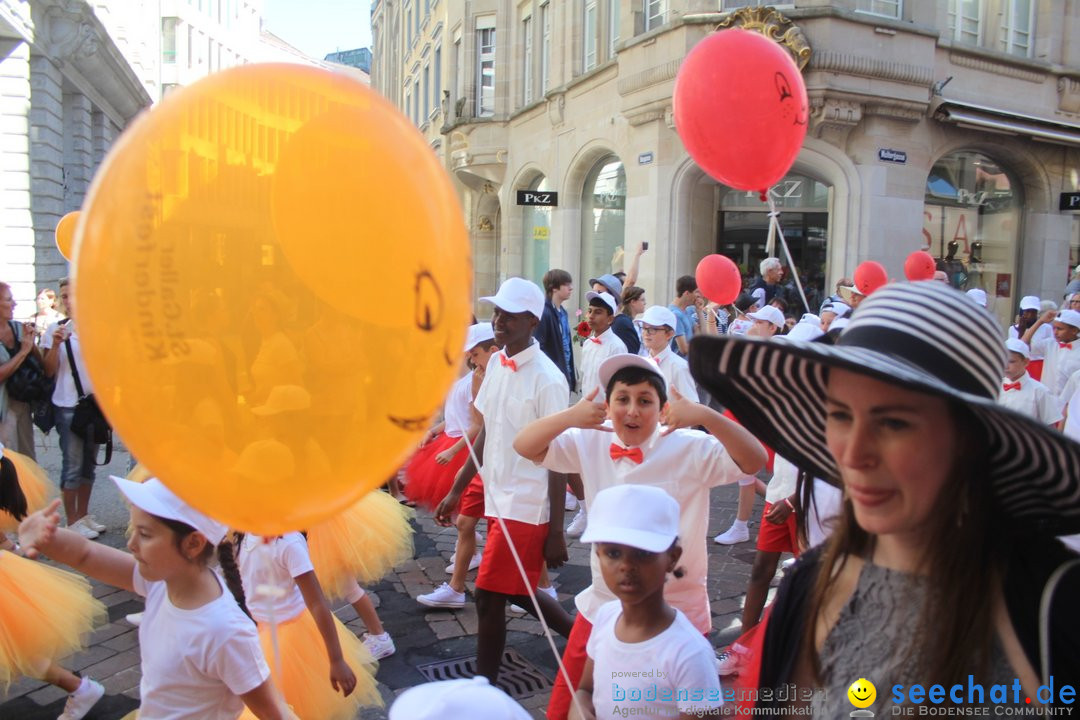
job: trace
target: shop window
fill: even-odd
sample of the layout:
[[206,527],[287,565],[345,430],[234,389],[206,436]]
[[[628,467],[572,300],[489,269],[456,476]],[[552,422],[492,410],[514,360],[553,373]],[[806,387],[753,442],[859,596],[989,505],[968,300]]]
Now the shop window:
[[[622,270],[625,232],[626,179],[623,165],[616,156],[609,156],[597,162],[587,175],[584,185],[581,208],[581,276],[583,280],[604,274]],[[584,281],[578,286],[588,291]]]
[[[550,244],[551,208],[542,206],[522,206],[523,260],[522,276],[542,286],[543,275],[550,269]],[[531,191],[544,192],[552,190],[548,181],[542,175],[524,188]]]

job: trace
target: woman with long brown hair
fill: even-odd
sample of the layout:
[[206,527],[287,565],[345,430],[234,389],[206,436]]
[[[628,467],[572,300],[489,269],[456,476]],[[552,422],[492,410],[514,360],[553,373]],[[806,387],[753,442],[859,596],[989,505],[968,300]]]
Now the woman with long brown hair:
[[[810,702],[815,715],[838,718],[851,712],[847,691],[855,680],[867,680],[878,688],[872,710],[880,717],[911,701],[948,705],[996,703],[989,692],[996,684],[1010,687],[1008,703],[1064,702],[1062,695],[1037,691],[1054,677],[1058,688],[1080,677],[1080,628],[1075,611],[1080,601],[1080,561],[1055,538],[1080,530],[1080,446],[1028,418],[996,405],[1005,354],[999,328],[989,312],[940,282],[888,285],[867,298],[834,347],[782,340],[694,339],[689,360],[695,378],[724,402],[753,434],[804,470],[843,489],[842,514],[824,547],[805,554],[782,584],[766,627],[760,672],[761,687],[825,688]],[[943,687],[939,700],[915,699],[914,685]],[[760,701],[781,713],[786,701]],[[985,691],[969,694],[968,685],[981,685]],[[1013,700],[1014,681],[1024,693]]]

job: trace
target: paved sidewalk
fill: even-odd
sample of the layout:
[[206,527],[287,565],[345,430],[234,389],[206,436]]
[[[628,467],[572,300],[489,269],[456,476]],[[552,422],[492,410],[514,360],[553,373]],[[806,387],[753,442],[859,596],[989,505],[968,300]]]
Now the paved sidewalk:
[[[437,526],[428,513],[420,511],[415,522],[415,556],[368,589],[378,607],[381,620],[396,642],[397,654],[382,661],[377,675],[384,702],[391,703],[396,693],[426,680],[417,667],[475,654],[476,611],[471,601],[463,610],[432,610],[415,603],[416,596],[430,591],[449,578],[444,570],[452,553],[457,531]],[[137,630],[124,620],[124,615],[141,610],[142,602],[134,594],[94,582],[94,593],[108,608],[108,622],[94,631],[87,649],[60,662],[64,667],[102,682],[108,692],[86,720],[116,720],[137,707],[140,676]],[[713,544],[710,537],[726,529],[734,517],[738,488],[732,485],[712,491],[709,550],[709,582],[715,632],[711,642],[720,648],[738,636],[739,616],[753,560],[757,521],[761,512],[760,498],[754,511],[750,542],[728,547]],[[0,720],[53,720],[61,713],[66,696],[58,688],[25,678],[14,683],[0,699]],[[100,469],[90,509],[109,528],[100,541],[122,548],[128,513],[107,474],[125,474],[130,456],[119,448],[110,466]],[[550,679],[554,678],[557,666],[538,622],[527,616],[508,616],[507,649],[513,649]],[[551,574],[563,605],[573,611],[572,596],[589,583],[588,548],[573,539],[569,545],[570,564]],[[54,435],[39,442],[39,460],[53,478],[59,477],[60,458]],[[542,717],[549,693],[543,691],[521,701],[537,719]],[[336,608],[335,614],[358,634],[364,629],[350,605]],[[358,719],[371,720],[386,718],[384,709],[371,708],[360,711]],[[565,642],[556,636],[556,645],[561,651]]]

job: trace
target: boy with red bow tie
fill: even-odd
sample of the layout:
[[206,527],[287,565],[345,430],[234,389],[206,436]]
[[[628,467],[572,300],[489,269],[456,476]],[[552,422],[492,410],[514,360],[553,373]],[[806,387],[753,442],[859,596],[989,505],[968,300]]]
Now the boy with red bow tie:
[[[660,487],[677,500],[681,509],[679,535],[685,541],[681,564],[685,572],[665,585],[665,600],[683,612],[701,633],[708,634],[712,629],[707,587],[707,534],[710,488],[737,481],[744,473],[757,473],[766,463],[766,451],[748,431],[709,408],[685,399],[674,389],[668,402],[666,380],[653,362],[637,355],[623,354],[606,359],[600,366],[597,379],[606,392],[607,405],[595,402],[599,391],[595,387],[575,406],[527,425],[516,437],[513,448],[524,457],[553,471],[581,473],[587,504],[604,488],[625,484],[642,484]],[[604,583],[594,554],[591,558],[592,584],[575,598],[578,613],[563,658],[574,684],[578,682],[585,660],[585,649],[596,609],[615,598]],[[548,709],[548,718],[566,718],[571,694],[559,674]],[[688,428],[704,426],[710,434]],[[668,427],[660,429],[662,415]]]
[[[1072,374],[1080,369],[1080,342],[1077,337],[1080,333],[1080,312],[1070,309],[1066,309],[1059,312],[1051,310],[1043,314],[1025,333],[1022,339],[1032,351],[1042,353],[1045,357],[1041,381],[1053,395],[1060,395]],[[1054,331],[1051,338],[1035,339],[1039,329],[1049,323]]]
[[592,332],[591,336],[585,340],[582,347],[581,378],[580,389],[583,394],[587,394],[599,387],[598,372],[600,364],[609,357],[628,352],[625,343],[613,332],[612,327],[617,311],[617,301],[612,295],[606,292],[591,291],[585,294],[588,304],[586,320]]
[[[565,409],[570,390],[565,375],[542,350],[532,335],[543,314],[545,296],[536,284],[514,276],[503,283],[495,296],[479,298],[495,305],[492,321],[495,342],[504,349],[490,358],[482,385],[473,403],[483,420],[483,427],[475,442],[476,455],[482,462],[488,537],[477,576],[475,597],[478,617],[477,673],[496,683],[506,638],[505,612],[507,600],[536,612],[528,591],[536,590],[543,566],[560,567],[567,559],[563,522],[566,476],[534,466],[515,453],[512,445],[515,435],[530,422]],[[477,470],[471,457],[457,474],[452,489],[436,510],[436,521],[447,527],[464,491]],[[540,591],[536,596],[548,625],[566,637],[572,620],[556,599]],[[512,541],[527,576],[522,578],[510,548]],[[497,511],[507,527],[496,519]]]
[[1029,347],[1022,341],[1011,338],[1005,342],[1007,353],[1007,362],[1004,375],[1002,390],[997,399],[998,404],[1027,415],[1047,425],[1054,425],[1062,420],[1062,403],[1040,382],[1032,378],[1026,370],[1029,360]]

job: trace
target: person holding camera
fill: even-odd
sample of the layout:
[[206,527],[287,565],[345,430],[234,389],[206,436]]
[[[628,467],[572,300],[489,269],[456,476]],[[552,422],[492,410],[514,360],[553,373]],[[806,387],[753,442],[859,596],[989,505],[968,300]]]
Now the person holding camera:
[[34,345],[35,336],[32,325],[13,322],[13,315],[16,304],[11,288],[8,284],[0,282],[0,444],[35,460],[34,440],[30,404],[14,397],[10,390],[9,381],[31,356],[40,356]]
[[52,401],[62,457],[60,486],[68,528],[89,539],[95,539],[106,528],[88,513],[90,496],[95,477],[96,459],[99,446],[93,439],[93,433],[86,433],[85,439],[73,430],[72,425],[80,399],[94,392],[82,356],[76,327],[74,298],[68,278],[60,281],[60,298],[69,320],[55,323],[48,328],[42,340],[42,347],[45,351],[44,362],[46,375],[57,378]]

